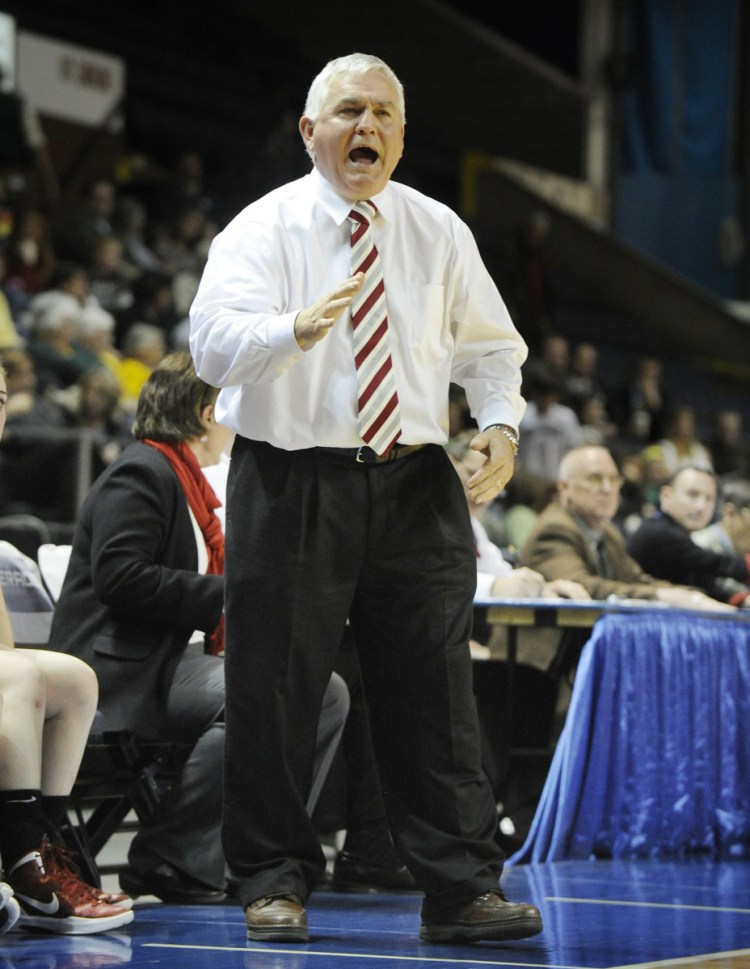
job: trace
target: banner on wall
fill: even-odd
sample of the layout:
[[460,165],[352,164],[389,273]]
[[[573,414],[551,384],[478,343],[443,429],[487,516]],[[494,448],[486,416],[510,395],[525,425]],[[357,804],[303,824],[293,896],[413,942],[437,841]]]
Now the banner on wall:
[[34,106],[39,114],[91,127],[99,127],[109,119],[115,121],[117,105],[124,99],[126,70],[124,60],[110,54],[24,31],[18,31],[17,91]]

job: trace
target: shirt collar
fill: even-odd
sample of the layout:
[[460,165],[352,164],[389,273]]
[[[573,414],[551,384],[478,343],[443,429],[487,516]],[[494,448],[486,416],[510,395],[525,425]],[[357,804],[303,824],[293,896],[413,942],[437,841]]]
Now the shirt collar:
[[570,513],[578,525],[587,543],[594,545],[598,545],[599,541],[603,538],[605,533],[604,529],[592,527],[576,515]]
[[[339,195],[332,186],[320,173],[314,166],[311,173],[311,178],[314,191],[323,208],[336,224],[340,225],[344,223],[347,218],[352,207],[352,203]],[[392,200],[389,184],[384,190],[371,198],[383,218],[388,222],[392,221]]]

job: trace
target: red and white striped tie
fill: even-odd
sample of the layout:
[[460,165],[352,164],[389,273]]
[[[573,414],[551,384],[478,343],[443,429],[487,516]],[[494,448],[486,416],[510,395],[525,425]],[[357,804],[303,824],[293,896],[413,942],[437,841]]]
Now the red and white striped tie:
[[352,251],[352,273],[364,272],[365,276],[362,288],[354,297],[351,308],[353,325],[354,350],[358,381],[359,432],[363,440],[379,455],[387,454],[402,434],[398,396],[392,366],[384,285],[379,255],[370,230],[370,221],[379,210],[369,199],[357,201],[349,215],[352,225],[351,239]]

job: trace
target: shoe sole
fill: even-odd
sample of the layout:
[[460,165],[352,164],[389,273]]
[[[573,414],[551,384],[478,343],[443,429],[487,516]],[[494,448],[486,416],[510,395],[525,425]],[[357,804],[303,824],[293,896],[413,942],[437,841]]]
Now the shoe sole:
[[247,936],[248,940],[264,942],[279,942],[302,943],[309,942],[309,933],[307,929],[303,927],[296,929],[288,927],[280,926],[275,927],[247,929]]
[[467,925],[422,925],[419,934],[421,940],[427,942],[440,942],[444,943],[459,942],[492,941],[511,941],[531,937],[542,932],[543,928],[541,919],[525,919],[514,922],[502,922],[471,926]]
[[123,910],[119,915],[96,918],[85,918],[72,916],[62,919],[57,919],[49,917],[28,915],[23,910],[17,926],[26,930],[51,932],[56,934],[73,935],[83,935],[99,933],[124,926],[133,921],[134,915],[133,910]]
[[21,910],[18,902],[15,898],[11,897],[6,900],[2,909],[0,909],[0,935],[4,934],[12,930],[18,921],[21,915]]

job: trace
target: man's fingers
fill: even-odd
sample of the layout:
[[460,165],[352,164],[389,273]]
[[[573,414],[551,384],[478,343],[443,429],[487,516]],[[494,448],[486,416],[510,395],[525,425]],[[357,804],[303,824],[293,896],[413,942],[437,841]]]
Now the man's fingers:
[[330,317],[334,320],[338,318],[345,309],[351,305],[352,299],[351,295],[327,301],[324,307],[326,317]]
[[355,294],[361,287],[364,277],[364,273],[359,273],[346,280],[333,291],[320,299],[314,304],[299,313],[295,321],[295,336],[300,347],[304,350],[310,349],[315,343],[324,338],[335,322],[350,305]]
[[472,500],[478,502],[486,502],[497,496],[504,488],[512,475],[512,468],[508,469],[504,465],[496,466],[483,465],[467,482],[467,492]]

